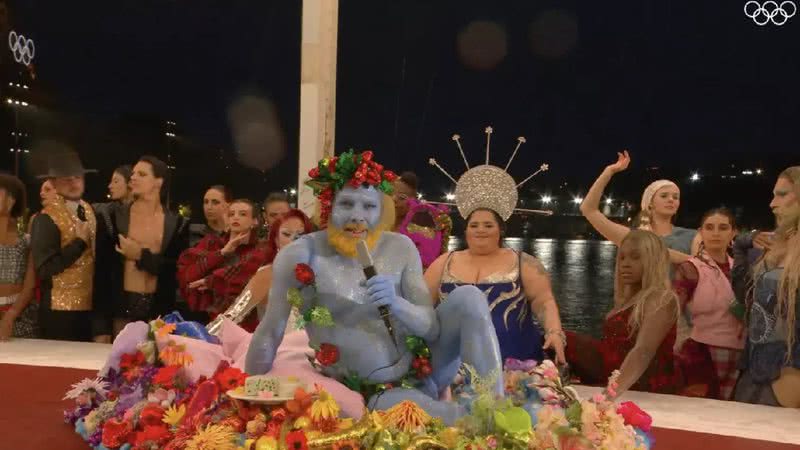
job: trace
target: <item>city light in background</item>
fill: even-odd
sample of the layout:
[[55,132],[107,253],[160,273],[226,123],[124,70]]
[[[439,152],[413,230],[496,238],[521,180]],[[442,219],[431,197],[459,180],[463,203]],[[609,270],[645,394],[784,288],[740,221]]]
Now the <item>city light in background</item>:
[[699,181],[700,179],[700,174],[696,172],[694,172],[690,177],[690,181],[695,182]]
[[541,197],[541,202],[544,204],[550,204],[553,200],[553,198],[551,196],[547,195]]
[[577,197],[574,197],[572,201],[573,201],[574,204],[581,204],[583,202],[583,198],[579,196],[575,196]]
[[455,194],[451,193],[447,193],[445,196],[446,200],[451,201],[455,200]]

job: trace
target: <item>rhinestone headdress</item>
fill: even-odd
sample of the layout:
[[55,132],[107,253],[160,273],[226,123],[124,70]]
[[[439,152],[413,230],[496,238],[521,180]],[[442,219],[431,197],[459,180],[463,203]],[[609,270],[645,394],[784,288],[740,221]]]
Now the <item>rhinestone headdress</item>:
[[494,129],[490,126],[485,129],[486,137],[485,163],[476,167],[470,167],[460,142],[460,135],[454,134],[451,139],[456,143],[467,169],[457,181],[432,158],[428,160],[431,165],[435,166],[456,185],[455,196],[455,202],[460,214],[464,218],[468,217],[474,210],[486,208],[495,211],[505,222],[515,210],[549,214],[549,211],[537,211],[516,209],[518,198],[518,189],[536,175],[549,169],[549,164],[542,164],[536,171],[519,183],[515,181],[507,171],[522,144],[526,142],[525,137],[518,137],[516,147],[504,169],[489,164],[491,135]]

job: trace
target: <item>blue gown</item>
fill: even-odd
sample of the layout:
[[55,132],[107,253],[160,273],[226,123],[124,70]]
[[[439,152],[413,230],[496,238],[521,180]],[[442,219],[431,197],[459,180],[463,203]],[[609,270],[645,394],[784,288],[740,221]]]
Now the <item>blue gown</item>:
[[523,360],[533,359],[540,362],[544,359],[542,331],[531,309],[530,302],[525,296],[520,273],[520,264],[521,256],[518,252],[515,266],[509,271],[505,273],[496,273],[488,276],[476,283],[463,282],[452,275],[450,271],[450,264],[453,253],[448,254],[440,283],[439,292],[440,302],[445,302],[449,293],[459,286],[467,284],[474,285],[485,294],[488,303],[499,344],[501,355],[503,362],[508,358]]

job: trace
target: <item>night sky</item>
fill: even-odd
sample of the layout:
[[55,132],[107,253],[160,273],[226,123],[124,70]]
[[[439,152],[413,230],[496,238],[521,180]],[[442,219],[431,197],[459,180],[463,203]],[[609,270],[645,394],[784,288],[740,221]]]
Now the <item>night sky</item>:
[[[686,176],[694,170],[714,171],[733,161],[767,167],[778,159],[800,161],[796,137],[800,112],[800,14],[782,26],[757,26],[743,14],[743,1],[709,2],[679,1],[601,2],[512,1],[384,1],[340,0],[336,149],[373,148],[384,163],[398,171],[413,169],[422,177],[423,190],[440,196],[449,186],[426,162],[433,155],[457,177],[464,169],[450,135],[460,133],[471,162],[483,161],[484,126],[493,125],[493,161],[503,167],[520,134],[528,139],[510,172],[520,181],[542,162],[549,162],[552,170],[534,185],[556,187],[563,179],[585,188],[619,148],[630,148],[636,169],[659,165]],[[256,92],[275,102],[285,135],[289,157],[264,175],[236,176],[241,194],[261,198],[268,190],[293,183],[299,125],[300,1],[123,0],[66,2],[53,0],[24,0],[10,3],[14,24],[36,40],[38,81],[52,94],[58,109],[85,117],[102,119],[129,113],[155,114],[178,122],[182,134],[211,146],[234,150],[226,118],[226,107],[242,92]],[[468,56],[458,52],[458,42],[464,43]]]

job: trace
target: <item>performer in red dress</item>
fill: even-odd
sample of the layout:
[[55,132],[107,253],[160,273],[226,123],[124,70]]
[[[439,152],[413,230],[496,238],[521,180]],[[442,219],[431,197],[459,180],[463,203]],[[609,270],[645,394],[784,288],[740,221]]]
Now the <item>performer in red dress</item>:
[[633,230],[624,238],[618,251],[615,274],[615,303],[603,326],[603,336],[601,340],[571,332],[567,333],[567,359],[574,374],[580,378],[582,383],[604,385],[612,371],[620,369],[618,394],[630,389],[652,392],[673,394],[679,392],[682,378],[674,361],[673,350],[676,334],[676,321],[678,313],[678,303],[669,283],[669,255],[664,242],[651,232],[640,230]]

